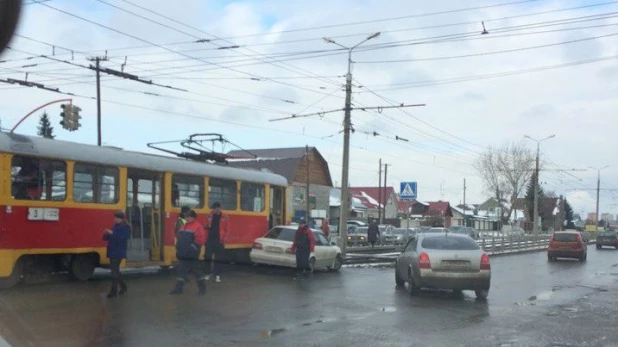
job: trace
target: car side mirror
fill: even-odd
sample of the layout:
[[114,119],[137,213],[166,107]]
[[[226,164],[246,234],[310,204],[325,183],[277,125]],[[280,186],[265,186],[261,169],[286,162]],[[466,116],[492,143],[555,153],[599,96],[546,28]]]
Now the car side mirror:
[[331,241],[330,244],[332,246],[337,246],[337,243],[335,241]]

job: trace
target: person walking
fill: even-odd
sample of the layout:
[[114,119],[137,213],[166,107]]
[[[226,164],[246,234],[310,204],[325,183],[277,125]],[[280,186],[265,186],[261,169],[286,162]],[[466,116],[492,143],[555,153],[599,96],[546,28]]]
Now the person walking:
[[226,237],[228,230],[228,217],[222,211],[220,202],[214,202],[211,207],[211,212],[208,217],[206,227],[208,234],[206,245],[206,249],[204,261],[205,266],[209,270],[206,279],[209,280],[211,276],[215,276],[215,282],[220,283],[221,281],[221,276],[220,268],[215,262],[220,259],[225,248]]
[[324,235],[328,238],[329,238],[330,234],[329,223],[328,225],[329,221],[327,218],[325,218],[322,220],[321,229]]
[[[116,297],[118,294],[123,295],[128,291],[126,283],[121,279],[120,265],[123,259],[125,259],[127,255],[127,247],[130,236],[130,227],[126,221],[126,217],[124,211],[119,211],[114,214],[114,225],[111,230],[107,228],[104,232],[103,239],[108,242],[107,249],[107,256],[110,260],[110,268],[112,276],[112,285],[109,293],[106,297],[111,298]],[[118,287],[120,284],[120,290],[118,293]]]
[[303,220],[301,223],[294,236],[291,250],[296,256],[296,273],[304,272],[302,273],[312,272],[312,268],[310,264],[310,256],[313,251],[314,253],[315,245],[315,238],[313,232]]
[[183,288],[189,273],[193,272],[196,277],[200,295],[204,295],[206,291],[206,282],[202,267],[199,261],[199,257],[201,249],[205,242],[206,238],[206,233],[201,223],[196,220],[197,216],[196,211],[190,210],[186,213],[186,223],[177,236],[176,251],[176,256],[179,262],[178,275],[176,285],[170,294],[175,295],[183,293]]
[[376,221],[377,220],[373,220],[368,228],[368,242],[370,243],[373,248],[377,240],[377,238],[380,234],[379,227]]

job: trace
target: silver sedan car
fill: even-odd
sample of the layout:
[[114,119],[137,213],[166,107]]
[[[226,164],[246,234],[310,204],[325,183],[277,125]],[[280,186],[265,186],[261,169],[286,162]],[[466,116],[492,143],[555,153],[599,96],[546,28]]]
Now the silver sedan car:
[[478,299],[486,299],[490,287],[491,271],[489,257],[472,238],[466,235],[448,233],[444,234],[433,233],[427,234],[419,233],[408,242],[395,264],[395,278],[397,286],[404,286],[408,282],[410,294],[417,294],[421,288],[450,289],[458,291],[465,290],[474,290]]

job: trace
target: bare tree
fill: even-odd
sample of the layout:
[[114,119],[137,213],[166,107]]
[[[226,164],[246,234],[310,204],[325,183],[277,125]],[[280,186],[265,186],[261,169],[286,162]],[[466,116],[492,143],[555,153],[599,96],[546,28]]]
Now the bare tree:
[[515,200],[520,196],[524,189],[534,170],[535,164],[535,157],[532,151],[525,147],[523,143],[514,143],[505,143],[500,147],[490,147],[483,153],[480,156],[474,164],[474,168],[478,172],[484,183],[487,192],[501,202],[507,201],[509,204],[506,208],[502,209],[502,221],[507,222],[511,216]]

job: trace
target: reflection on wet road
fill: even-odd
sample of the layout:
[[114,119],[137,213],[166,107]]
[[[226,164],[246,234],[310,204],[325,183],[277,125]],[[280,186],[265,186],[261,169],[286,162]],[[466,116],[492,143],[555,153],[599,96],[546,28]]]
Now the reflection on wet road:
[[347,268],[338,273],[317,273],[295,281],[287,269],[244,266],[228,266],[222,283],[209,283],[207,297],[198,297],[195,283],[188,284],[184,295],[177,297],[167,295],[175,280],[171,273],[140,271],[128,275],[129,294],[110,301],[105,296],[109,285],[107,273],[88,283],[77,283],[61,279],[42,285],[27,285],[0,292],[0,335],[13,346],[163,346],[198,345],[219,346],[243,345],[284,346],[574,346],[611,346],[618,338],[615,318],[618,311],[618,251],[608,250],[598,251],[590,247],[586,264],[568,260],[548,263],[544,252],[492,258],[492,287],[487,301],[477,301],[471,291],[458,294],[442,291],[427,291],[414,298],[404,290],[395,288],[392,268]]

